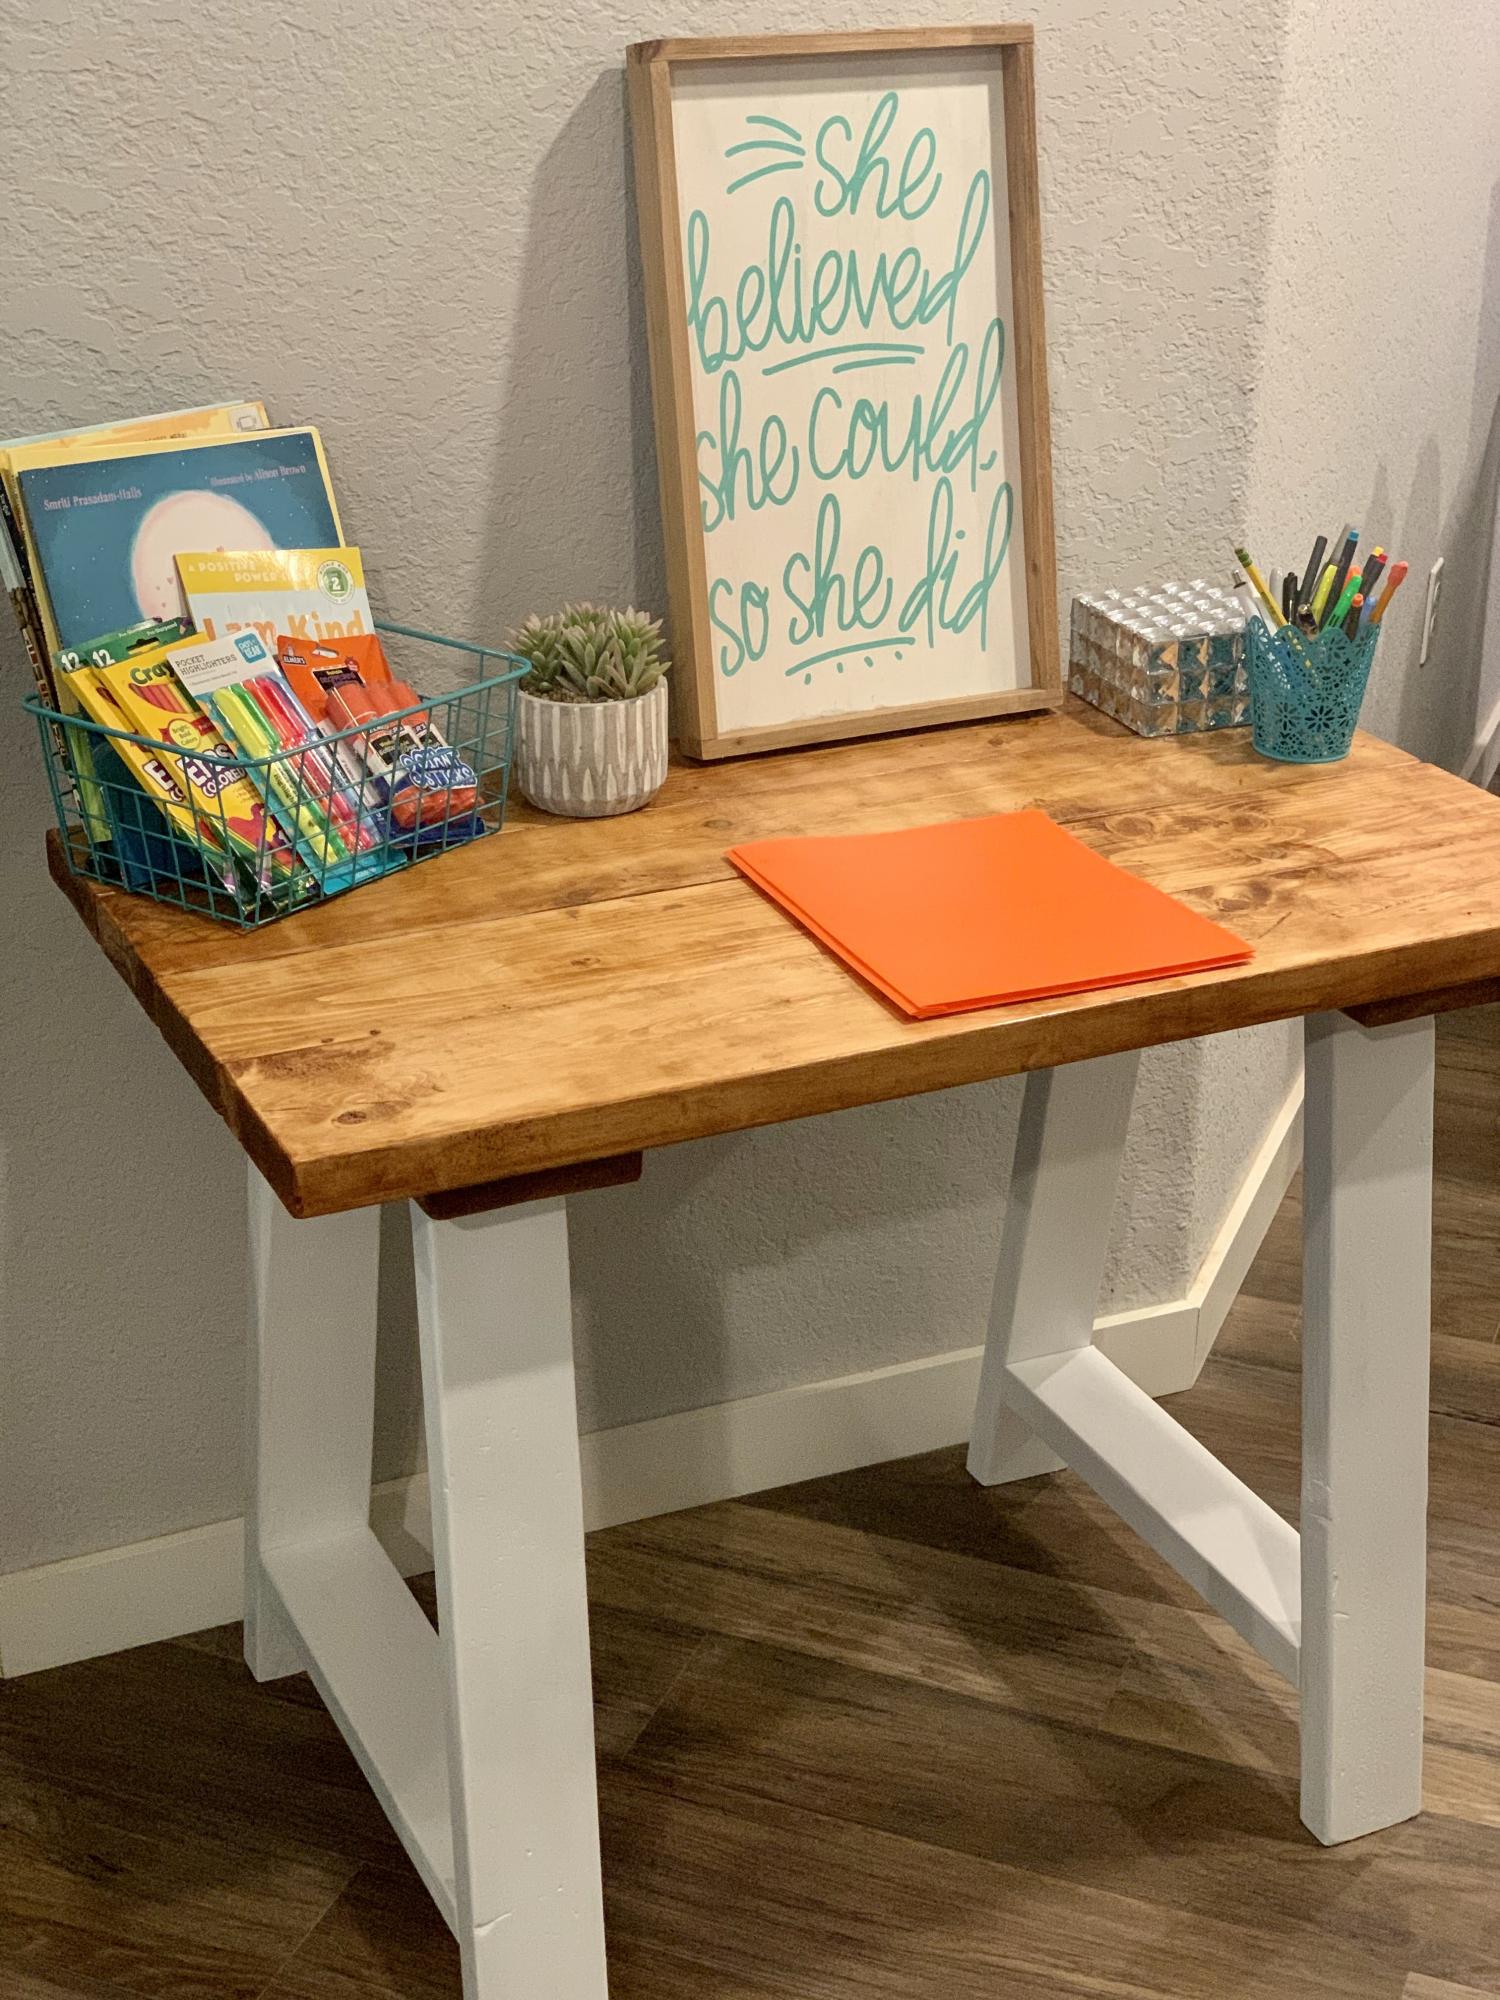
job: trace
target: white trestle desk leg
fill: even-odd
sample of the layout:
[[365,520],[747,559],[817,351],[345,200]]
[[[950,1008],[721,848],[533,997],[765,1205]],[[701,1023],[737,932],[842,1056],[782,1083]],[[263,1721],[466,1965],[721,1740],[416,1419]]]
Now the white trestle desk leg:
[[982,1484],[995,1485],[1058,1469],[1060,1462],[1005,1401],[1007,1367],[1091,1345],[1113,1208],[1139,1060],[1137,1051],[1032,1073],[1027,1077],[968,1461],[969,1472]]
[[252,1673],[262,1682],[293,1674],[309,1663],[265,1576],[263,1556],[294,1543],[321,1543],[363,1531],[369,1515],[375,1380],[379,1223],[378,1207],[304,1222],[292,1219],[255,1167],[249,1175],[251,1278],[251,1345],[249,1390],[251,1481],[245,1548],[245,1652]]
[[448,1772],[454,1835],[455,1915],[468,2000],[607,2000],[581,1494],[565,1205],[558,1199],[437,1222],[412,1207],[438,1595],[447,1704]]
[[1307,1020],[1306,1043],[1301,1699],[1303,1820],[1321,1842],[1342,1842],[1414,1816],[1421,1804],[1430,1319],[1431,1172],[1434,1035],[1431,1018],[1371,1030],[1331,1013]]

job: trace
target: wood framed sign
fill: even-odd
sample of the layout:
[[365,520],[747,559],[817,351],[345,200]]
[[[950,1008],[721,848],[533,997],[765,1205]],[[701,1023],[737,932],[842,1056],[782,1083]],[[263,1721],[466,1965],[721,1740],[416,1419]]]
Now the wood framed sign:
[[628,64],[681,736],[688,753],[707,758],[1058,705],[1061,701],[1030,25],[653,42],[632,47]]

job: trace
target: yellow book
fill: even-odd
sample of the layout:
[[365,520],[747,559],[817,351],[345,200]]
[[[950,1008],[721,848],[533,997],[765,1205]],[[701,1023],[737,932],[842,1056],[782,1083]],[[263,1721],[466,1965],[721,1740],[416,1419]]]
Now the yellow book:
[[76,451],[105,450],[138,442],[204,435],[238,434],[271,428],[265,405],[257,400],[245,400],[153,414],[148,416],[36,434],[0,441],[0,478],[12,499],[10,453],[37,446],[53,446]]
[[281,636],[317,642],[372,633],[373,625],[359,549],[343,547],[247,551],[231,550],[178,553],[177,568],[188,611],[197,629],[209,638],[221,638],[252,627],[274,656]]

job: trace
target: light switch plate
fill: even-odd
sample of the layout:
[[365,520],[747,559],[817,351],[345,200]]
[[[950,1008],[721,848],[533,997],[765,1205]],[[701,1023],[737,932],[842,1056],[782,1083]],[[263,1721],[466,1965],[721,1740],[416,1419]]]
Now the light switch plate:
[[1429,573],[1418,666],[1426,666],[1434,635],[1443,579],[1444,559],[1440,556],[1433,564]]

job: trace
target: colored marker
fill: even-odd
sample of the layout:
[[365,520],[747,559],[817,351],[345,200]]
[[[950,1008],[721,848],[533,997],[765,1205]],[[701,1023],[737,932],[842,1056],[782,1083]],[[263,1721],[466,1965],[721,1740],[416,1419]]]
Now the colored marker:
[[1315,623],[1320,623],[1327,604],[1333,581],[1334,571],[1334,563],[1327,563],[1324,568],[1311,601],[1311,610]]
[[314,797],[306,802],[316,811],[330,816],[350,851],[374,845],[374,832],[356,816],[352,799],[338,784],[331,755],[323,746],[323,740],[286,684],[267,674],[243,684],[274,729],[283,749],[296,754],[287,760],[294,763],[298,779]]
[[1386,551],[1381,547],[1377,547],[1365,565],[1361,577],[1360,588],[1367,602],[1371,600],[1375,585],[1386,565]]
[[1331,617],[1325,621],[1325,628],[1342,625],[1346,617],[1351,603],[1356,595],[1358,580],[1356,576],[1349,576],[1345,583],[1340,597]]
[[1271,630],[1279,629],[1286,622],[1263,577],[1244,548],[1236,547],[1235,556],[1270,615]]
[[1383,593],[1371,616],[1371,624],[1378,625],[1385,615],[1396,592],[1407,575],[1409,565],[1404,561],[1400,561],[1392,567]]
[[242,686],[218,689],[211,700],[221,710],[234,738],[251,759],[255,778],[263,777],[290,815],[296,831],[307,846],[316,865],[325,868],[331,863],[346,858],[343,844],[332,824],[316,813],[302,783],[292,779],[279,752],[275,734],[246,689]]
[[1341,549],[1327,601],[1337,607],[1333,613],[1333,622],[1338,622],[1346,605],[1343,594],[1353,561],[1358,538],[1357,531],[1351,530]]
[[1320,579],[1327,544],[1325,537],[1320,535],[1316,538],[1310,559],[1302,574],[1302,585],[1298,603],[1299,610],[1307,607]]
[[1362,593],[1356,592],[1353,596],[1343,624],[1345,635],[1352,640],[1356,638],[1359,628],[1360,616],[1365,600]]

